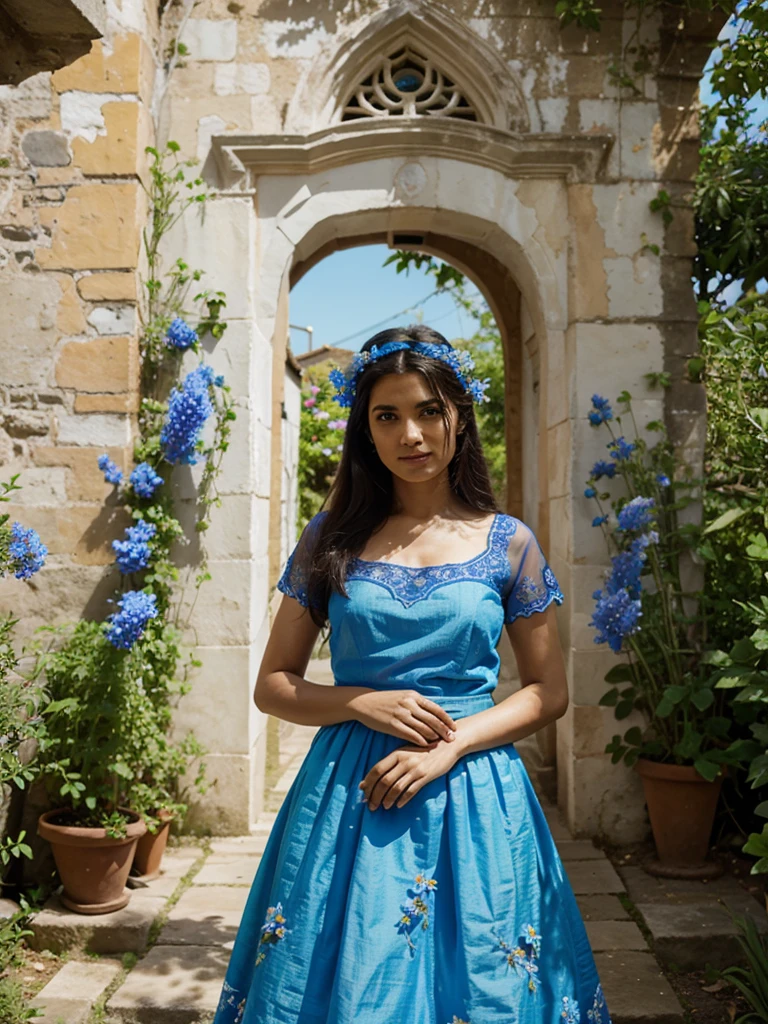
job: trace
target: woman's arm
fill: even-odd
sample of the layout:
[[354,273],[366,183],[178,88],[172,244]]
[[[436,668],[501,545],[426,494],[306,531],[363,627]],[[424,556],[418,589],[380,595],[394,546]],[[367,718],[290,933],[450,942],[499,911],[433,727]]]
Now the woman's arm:
[[308,610],[292,597],[283,594],[265,649],[255,684],[253,699],[259,710],[285,720],[304,725],[329,725],[355,719],[357,715],[353,702],[355,698],[370,691],[369,687],[342,687],[315,683],[303,678],[320,628],[313,622]]
[[544,611],[535,613],[528,618],[518,617],[506,627],[514,652],[519,671],[521,688],[492,708],[457,720],[457,737],[452,751],[459,756],[516,741],[532,733],[565,714],[569,701],[566,672],[558,634],[555,606],[551,603]]
[[424,696],[410,689],[379,690],[365,686],[332,686],[314,683],[303,678],[319,631],[306,608],[295,598],[284,595],[273,624],[256,681],[253,700],[261,711],[298,724],[321,726],[353,720],[421,747],[427,747],[438,740],[445,740],[450,746],[455,740],[456,722],[444,709]]

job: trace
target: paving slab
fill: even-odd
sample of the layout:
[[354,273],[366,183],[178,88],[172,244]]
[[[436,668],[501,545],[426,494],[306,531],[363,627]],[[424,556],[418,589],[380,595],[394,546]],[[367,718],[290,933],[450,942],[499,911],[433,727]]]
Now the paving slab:
[[210,885],[206,886],[193,886],[184,893],[169,915],[160,937],[162,943],[171,945],[220,946],[231,945],[235,939],[249,891],[247,887]]
[[[696,969],[707,963],[718,969],[744,961],[743,953],[737,941],[738,930],[725,909],[719,905],[709,902],[696,904],[666,905],[656,903],[636,904],[652,934],[654,950],[664,963],[676,965],[684,969]],[[749,913],[761,933],[768,934],[768,916],[755,901],[751,899],[754,909],[745,906],[743,900],[729,900],[729,904],[735,913]]]
[[576,894],[577,904],[584,920],[613,921],[631,920],[630,916],[618,897],[613,894]]
[[114,1024],[202,1024],[211,1020],[219,999],[230,955],[230,951],[212,946],[173,946],[157,944],[139,961],[107,1003],[107,1020]]
[[148,897],[156,897],[166,900],[173,894],[180,884],[182,878],[165,875],[161,873],[159,877],[150,881],[145,881],[129,876],[128,885],[132,893],[132,899],[142,899]]
[[610,862],[606,861],[597,861],[589,860],[568,862],[564,866],[575,894],[595,894],[616,893],[625,891],[625,884],[618,875]]
[[45,903],[42,910],[32,916],[29,926],[33,934],[25,940],[33,950],[47,949],[57,954],[72,949],[83,949],[90,952],[105,954],[144,951],[152,924],[164,907],[166,900],[160,897],[131,898],[126,906],[118,910],[103,914],[92,915],[75,913],[64,907],[57,895],[53,895]]
[[612,1024],[684,1024],[684,1015],[674,992],[651,952],[626,951],[622,952],[595,952],[595,961],[600,978]]
[[260,862],[260,856],[243,856],[224,854],[212,854],[195,877],[194,885],[198,886],[217,885],[251,886]]
[[271,830],[271,826],[258,834],[228,837],[212,840],[210,846],[212,854],[260,855],[264,852]]
[[648,951],[648,945],[641,931],[634,921],[624,921],[608,920],[606,921],[585,921],[586,930],[593,952],[603,952],[633,950]]
[[662,878],[650,875],[639,865],[620,865],[618,871],[624,881],[627,893],[635,904],[642,903],[669,903],[674,904],[716,902],[721,898],[749,895],[737,879],[727,875],[711,880],[689,880]]
[[41,991],[37,993],[30,1003],[32,1007],[44,1009],[43,1015],[34,1019],[40,1024],[87,1024],[92,1006],[122,969],[118,962],[70,961],[63,966]]
[[589,840],[583,840],[565,839],[556,841],[557,847],[561,860],[565,861],[586,860],[590,859],[599,860],[608,860],[606,854]]
[[[36,1024],[88,1024],[91,1011],[91,1004],[87,1001],[76,1001],[61,999],[51,999],[46,1002],[42,1015],[33,1018]],[[42,1005],[33,1000],[30,1005],[37,1008]]]

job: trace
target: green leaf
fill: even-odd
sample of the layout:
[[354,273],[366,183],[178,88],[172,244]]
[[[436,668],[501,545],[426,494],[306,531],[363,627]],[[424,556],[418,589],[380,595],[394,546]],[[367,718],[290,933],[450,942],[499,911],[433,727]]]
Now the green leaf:
[[745,514],[748,510],[744,508],[731,508],[722,514],[702,531],[703,535],[719,531],[731,525]]
[[626,663],[621,663],[613,666],[607,671],[604,677],[604,681],[611,684],[615,684],[625,682],[634,682],[634,675],[630,665]]
[[694,766],[699,773],[702,776],[709,781],[713,781],[719,775],[719,766],[712,762],[703,758],[699,758],[694,761]]
[[714,701],[714,695],[710,689],[695,691],[691,697],[691,701],[699,711],[704,711],[712,705]]

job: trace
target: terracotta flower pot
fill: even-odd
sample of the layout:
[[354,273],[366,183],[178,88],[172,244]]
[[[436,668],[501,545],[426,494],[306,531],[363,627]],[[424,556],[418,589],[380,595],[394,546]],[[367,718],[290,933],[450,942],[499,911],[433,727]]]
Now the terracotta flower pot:
[[164,822],[154,834],[148,830],[139,838],[133,863],[133,867],[137,872],[136,877],[143,881],[149,881],[158,877],[163,854],[166,848],[171,823],[173,819],[173,813],[161,809],[156,816]]
[[130,899],[131,891],[125,887],[139,837],[146,831],[146,824],[138,814],[124,808],[119,809],[129,817],[126,837],[118,839],[108,837],[105,829],[55,823],[57,817],[65,813],[60,807],[46,812],[39,817],[37,833],[51,844],[55,862],[64,887],[60,897],[63,904],[70,909],[83,914],[107,913],[124,907]]
[[649,874],[674,878],[714,878],[723,873],[723,866],[706,858],[714,817],[723,779],[722,774],[712,782],[704,779],[693,766],[664,764],[639,757],[634,767],[641,777],[658,858],[647,861],[643,866]]

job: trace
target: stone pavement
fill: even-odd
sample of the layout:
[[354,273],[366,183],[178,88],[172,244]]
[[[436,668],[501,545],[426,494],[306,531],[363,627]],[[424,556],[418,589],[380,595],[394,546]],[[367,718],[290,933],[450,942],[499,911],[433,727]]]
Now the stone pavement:
[[[167,850],[160,878],[134,891],[129,906],[112,914],[87,917],[67,913],[63,907],[53,905],[35,917],[33,943],[39,948],[65,949],[77,944],[104,954],[143,950],[156,938],[148,952],[126,973],[102,963],[68,962],[35,999],[36,1005],[49,1007],[40,1024],[107,1024],[210,1024],[247,895],[278,808],[316,730],[296,727],[283,745],[279,777],[271,794],[269,806],[249,836],[212,838],[207,849],[190,846]],[[637,925],[619,897],[630,889],[642,897],[651,914],[668,908],[666,899],[653,900],[655,881],[638,868],[623,868],[621,878],[604,853],[587,840],[573,839],[552,804],[541,802],[581,909],[614,1024],[684,1024],[680,1005]],[[89,1008],[95,1004],[105,1009],[89,1019]]]

